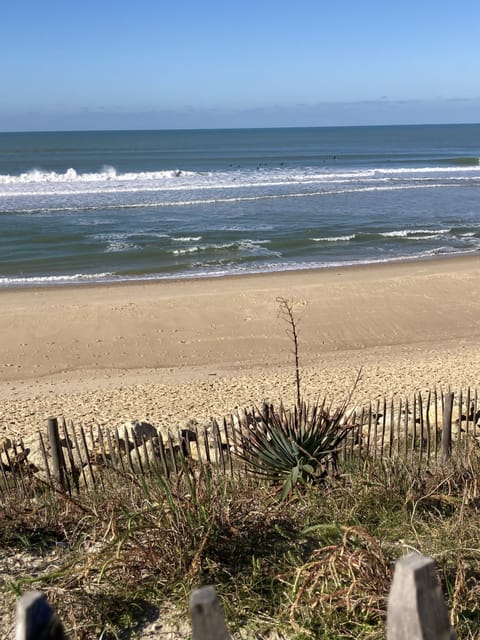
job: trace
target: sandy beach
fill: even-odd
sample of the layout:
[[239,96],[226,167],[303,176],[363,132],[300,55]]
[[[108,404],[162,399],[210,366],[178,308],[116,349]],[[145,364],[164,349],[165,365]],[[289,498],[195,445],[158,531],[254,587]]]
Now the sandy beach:
[[117,426],[130,419],[145,419],[164,431],[180,427],[191,417],[203,423],[211,416],[227,415],[237,406],[251,406],[264,400],[294,402],[294,373],[292,347],[285,322],[279,317],[278,296],[294,302],[299,331],[303,391],[306,399],[327,396],[340,403],[351,388],[360,367],[363,371],[352,401],[358,404],[391,394],[404,395],[434,386],[475,387],[480,377],[480,258],[466,257],[253,276],[114,285],[0,290],[0,435],[30,438],[50,416],[62,416],[75,423]]

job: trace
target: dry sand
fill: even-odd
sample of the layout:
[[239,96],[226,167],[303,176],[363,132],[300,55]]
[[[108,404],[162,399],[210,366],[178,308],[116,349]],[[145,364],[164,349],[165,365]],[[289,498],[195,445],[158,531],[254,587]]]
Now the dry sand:
[[294,399],[294,372],[291,340],[286,334],[287,325],[278,315],[278,296],[294,301],[300,335],[303,392],[307,398],[327,396],[340,403],[353,385],[359,367],[364,369],[353,399],[358,404],[386,395],[405,394],[439,385],[455,389],[476,385],[480,377],[480,259],[476,257],[447,259],[228,278],[100,286],[7,290],[0,291],[0,433],[28,438],[45,424],[46,418],[53,415],[84,424],[96,423],[115,426],[131,419],[146,419],[163,430],[179,428],[190,417],[204,423],[210,416],[223,416],[238,406],[247,406],[282,397],[288,404]]

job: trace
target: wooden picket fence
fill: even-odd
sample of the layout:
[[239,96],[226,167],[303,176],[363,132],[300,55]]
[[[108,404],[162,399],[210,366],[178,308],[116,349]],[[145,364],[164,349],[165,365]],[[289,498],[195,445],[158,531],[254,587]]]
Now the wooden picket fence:
[[[442,592],[433,560],[418,554],[412,554],[397,561],[388,599],[387,614],[387,640],[454,640],[456,636]],[[17,605],[16,640],[29,640],[44,638],[51,640],[65,640],[65,632],[61,621],[40,591],[29,591],[21,597]],[[193,640],[230,640],[230,636],[221,605],[215,590],[211,585],[193,591],[190,596],[189,608]]]
[[[140,477],[155,473],[166,477],[177,476],[185,471],[185,466],[197,469],[203,465],[225,474],[242,475],[246,470],[240,459],[250,429],[261,421],[261,414],[253,409],[239,412],[219,422],[214,419],[204,428],[186,428],[164,437],[150,425],[141,422],[138,432],[124,429],[76,425],[54,418],[49,419],[46,432],[38,432],[38,454],[33,463],[31,451],[21,441],[0,441],[0,496],[13,491],[28,494],[32,486],[30,479],[34,477],[71,494],[95,487],[102,487],[104,470],[108,469],[129,477]],[[454,451],[457,456],[468,455],[477,448],[480,434],[480,401],[476,390],[468,389],[459,393],[431,391],[416,394],[410,399],[395,398],[379,400],[347,415],[348,435],[335,455],[336,462],[370,458],[374,460],[397,457],[414,462],[420,467],[431,468],[446,461]]]

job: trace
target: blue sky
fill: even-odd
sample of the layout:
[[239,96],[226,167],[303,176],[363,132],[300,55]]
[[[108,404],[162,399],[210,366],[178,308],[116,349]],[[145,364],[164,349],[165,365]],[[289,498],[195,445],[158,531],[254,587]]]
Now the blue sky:
[[480,2],[468,0],[365,1],[355,0],[266,0],[231,2],[224,0],[136,0],[83,0],[75,3],[55,0],[13,2],[3,3],[0,27],[0,130],[124,129],[283,126],[316,126],[409,123],[478,122],[480,118]]

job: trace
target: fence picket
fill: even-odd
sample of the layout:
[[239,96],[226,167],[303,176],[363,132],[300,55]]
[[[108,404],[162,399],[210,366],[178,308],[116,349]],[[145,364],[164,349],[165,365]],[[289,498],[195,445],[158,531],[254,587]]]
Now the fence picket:
[[444,406],[442,428],[442,461],[445,462],[450,459],[451,451],[452,417],[454,397],[453,393],[450,391],[444,399]]
[[364,442],[363,426],[365,422],[365,410],[362,406],[360,422],[358,431],[359,435],[359,452],[361,458],[362,456],[362,450]]
[[427,401],[425,410],[426,432],[426,442],[427,452],[426,450],[427,463],[430,463],[431,453],[431,424],[430,417],[431,395],[430,389],[427,396]]
[[456,635],[450,624],[448,612],[436,573],[434,561],[419,554],[411,554],[397,561],[388,600],[387,613],[387,640],[454,640]]
[[408,435],[409,411],[409,407],[408,398],[405,399],[404,423],[404,454],[406,460],[408,453]]
[[423,405],[423,401],[422,396],[420,391],[418,394],[418,408],[420,424],[420,434],[419,449],[419,453],[420,465],[422,462],[423,457],[425,444],[424,437],[424,424]]
[[390,404],[389,434],[388,447],[388,457],[391,457],[393,452],[394,429],[395,417],[394,404],[394,400],[392,396]]
[[58,640],[65,640],[65,636],[62,624],[43,594],[39,591],[30,591],[23,595],[19,600],[17,604],[16,621],[16,640],[30,640],[39,639]]
[[207,586],[195,590],[191,593],[189,606],[192,625],[192,636],[193,640],[230,640],[230,636],[227,629],[223,612],[214,587],[212,586]]
[[[118,427],[115,427],[114,436],[117,450],[118,458],[120,462],[121,469],[123,473],[127,473],[126,472],[124,461],[122,454],[122,444],[118,429]],[[125,453],[128,446],[128,441],[124,442],[124,447]]]
[[163,466],[160,454],[160,447],[159,440],[160,436],[158,433],[150,440],[151,444],[151,467],[152,471],[159,475],[163,475],[167,478],[166,471]]
[[97,440],[100,447],[100,453],[102,458],[103,464],[105,467],[109,466],[109,462],[106,455],[105,443],[104,442],[103,432],[100,425],[98,425],[97,432]]
[[170,458],[172,466],[172,469],[176,477],[177,476],[179,475],[179,471],[177,463],[177,459],[175,453],[175,447],[173,439],[171,434],[169,431],[168,436],[168,446]]
[[17,492],[21,494],[22,492],[22,487],[16,472],[15,474],[15,472],[13,463],[8,452],[8,448],[5,448],[3,453],[4,453],[7,463],[9,470],[10,468],[11,475],[13,479],[13,483],[15,487]]
[[221,437],[219,425],[216,419],[212,419],[212,424],[215,444],[216,460],[216,464],[221,463],[221,467],[224,475],[226,472],[226,468],[225,459]]
[[19,480],[19,486],[25,498],[28,494],[24,479],[23,469],[23,465],[20,461],[20,453],[17,449],[16,443],[13,440],[12,447],[14,456],[14,460],[10,464],[13,475],[18,476]]
[[223,431],[225,439],[226,447],[225,451],[228,458],[228,462],[231,476],[233,479],[234,475],[233,461],[231,453],[230,441],[228,431],[228,427],[226,418],[224,416],[223,421]]
[[158,438],[159,452],[163,470],[166,478],[170,477],[170,472],[167,461],[165,445],[164,444],[163,438],[161,434],[159,434]]
[[472,418],[473,420],[473,407],[471,406],[470,387],[467,387],[466,408],[466,428],[465,426],[466,438],[467,442],[469,441],[470,431],[470,419]]
[[129,434],[126,426],[124,426],[124,430],[123,437],[125,445],[125,451],[128,464],[128,466],[132,475],[136,474],[135,473],[135,471],[131,454],[131,452]]
[[[460,449],[464,443],[462,436],[462,427],[463,407],[463,392],[461,388],[459,392],[458,409],[458,414],[457,423],[458,427],[457,432],[457,443]],[[468,408],[467,411],[468,413]]]
[[413,406],[412,429],[411,452],[411,456],[412,462],[414,458],[415,448],[417,440],[417,397],[414,393],[413,400]]
[[374,419],[374,453],[373,458],[375,462],[377,458],[378,438],[378,428],[379,416],[380,404],[379,399],[377,399],[376,408]]
[[152,438],[148,437],[144,434],[142,434],[141,439],[142,441],[141,446],[143,446],[143,449],[145,458],[144,462],[145,464],[145,468],[146,472],[151,472],[150,457],[148,452],[148,448],[147,444],[148,442],[152,442]]
[[[93,430],[93,426],[91,423],[89,426],[90,443],[92,454],[95,450],[95,440]],[[99,482],[102,488],[103,490],[104,488],[103,477],[101,473],[98,473],[97,476]],[[97,471],[98,469],[98,457],[94,462],[97,466]],[[88,454],[88,449],[87,452]]]
[[382,421],[381,440],[380,457],[383,458],[384,456],[384,444],[386,432],[386,420],[387,406],[386,399],[384,396],[383,402]]
[[73,440],[76,450],[78,458],[80,465],[80,472],[83,478],[84,486],[87,487],[88,485],[86,476],[85,471],[86,462],[84,462],[78,440],[75,427],[73,423],[71,423],[72,435]]
[[196,454],[199,465],[202,465],[203,461],[199,439],[200,439],[199,434],[198,428],[199,427],[195,426],[194,433],[195,433],[195,437],[194,442],[195,442]]
[[400,454],[400,447],[401,439],[400,435],[401,429],[402,405],[402,398],[400,397],[399,401],[397,419],[396,433],[397,439],[397,444],[396,448],[398,457]]
[[106,437],[108,450],[108,454],[110,459],[110,463],[113,468],[117,470],[117,457],[114,452],[113,442],[112,439],[112,435],[110,429],[106,429]]
[[5,469],[0,454],[0,469],[4,483],[5,488],[8,493],[9,484]]
[[372,424],[372,405],[370,401],[369,405],[368,414],[368,421],[367,438],[367,442],[366,451],[367,455],[370,455],[371,436]]
[[89,452],[86,439],[85,432],[82,425],[80,425],[80,433],[82,444],[83,444],[86,463],[90,476],[93,485],[95,487],[96,481],[92,466]]
[[208,428],[204,427],[202,435],[203,437],[203,441],[206,458],[207,464],[211,465],[211,460],[209,443],[208,438],[207,429]]
[[68,430],[66,421],[63,417],[62,423],[62,427],[65,443],[65,447],[67,450],[67,455],[69,463],[70,471],[70,476],[76,489],[76,493],[79,494],[80,490],[79,479],[80,473],[75,463],[73,453],[72,446],[72,442]]
[[[135,451],[138,464],[139,471],[142,476],[145,476],[145,473],[141,458],[137,441],[137,437],[135,433],[132,432],[133,447]],[[133,470],[132,473],[136,473]]]
[[58,422],[56,418],[49,418],[47,421],[47,432],[50,448],[50,452],[52,461],[53,475],[60,488],[65,489],[66,487],[64,468],[65,467],[61,450],[60,440],[58,426]]
[[472,434],[474,441],[476,441],[477,435],[478,410],[478,398],[477,389],[475,389],[474,396],[474,405],[473,412],[474,416],[472,430]]

